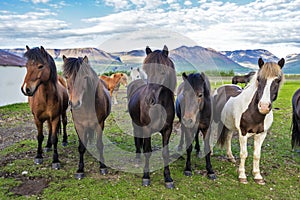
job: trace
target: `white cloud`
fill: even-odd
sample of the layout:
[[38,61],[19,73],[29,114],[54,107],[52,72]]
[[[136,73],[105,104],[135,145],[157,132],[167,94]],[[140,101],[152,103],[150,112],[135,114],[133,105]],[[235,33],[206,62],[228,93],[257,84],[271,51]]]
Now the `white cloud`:
[[32,1],[34,4],[41,3],[47,3],[51,0],[32,0]]
[[188,0],[184,2],[184,5],[189,6],[193,5],[192,4],[192,2]]

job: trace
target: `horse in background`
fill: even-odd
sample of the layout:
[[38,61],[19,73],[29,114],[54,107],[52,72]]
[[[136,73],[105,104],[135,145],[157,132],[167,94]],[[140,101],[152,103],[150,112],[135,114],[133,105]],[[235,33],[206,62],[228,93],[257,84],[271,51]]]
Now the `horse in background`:
[[292,137],[291,141],[292,149],[293,149],[298,146],[299,148],[300,144],[300,89],[299,89],[293,94],[292,101],[292,110],[293,108],[292,115],[292,124],[291,128],[292,132]]
[[147,75],[143,70],[138,67],[137,68],[133,68],[131,67],[130,73],[131,81],[132,81],[140,79],[146,80],[147,79]]
[[84,176],[84,154],[86,150],[88,139],[93,138],[96,131],[96,147],[98,151],[97,154],[100,164],[100,174],[107,174],[107,168],[105,164],[103,153],[103,144],[102,137],[105,119],[107,118],[111,110],[111,102],[109,93],[103,82],[99,79],[97,75],[90,65],[87,57],[81,58],[68,58],[63,55],[63,74],[67,81],[68,89],[70,96],[70,103],[73,120],[79,141],[79,145],[78,149],[79,153],[79,164],[78,169],[74,177],[81,180]]
[[261,57],[258,61],[259,70],[254,76],[248,86],[244,90],[236,85],[228,85],[222,86],[216,90],[213,97],[214,101],[214,120],[216,123],[212,129],[213,130],[217,130],[218,135],[220,132],[218,143],[222,145],[226,144],[227,156],[231,162],[235,162],[231,149],[231,141],[233,133],[238,131],[240,147],[240,162],[238,171],[240,183],[247,184],[247,179],[245,171],[245,161],[248,155],[247,146],[247,139],[252,136],[254,136],[253,174],[255,183],[262,185],[266,183],[261,175],[259,165],[261,153],[261,146],[273,121],[272,102],[276,100],[280,86],[282,83],[284,78],[282,68],[285,62],[283,58],[277,63],[273,62],[264,63]]
[[252,77],[256,72],[252,71],[248,73],[248,74],[240,76],[234,76],[232,79],[232,84],[245,83],[245,86],[247,86],[247,85],[250,81]]
[[115,73],[110,76],[108,76],[102,75],[98,77],[103,80],[105,83],[110,93],[111,98],[115,99],[114,100],[114,104],[118,104],[117,99],[117,94],[119,90],[121,84],[126,87],[127,87],[128,83],[128,76],[124,73]]
[[209,178],[213,180],[217,178],[212,168],[210,157],[211,154],[209,141],[210,137],[208,130],[211,122],[212,116],[212,103],[210,93],[210,84],[208,79],[204,73],[198,74],[200,73],[190,74],[187,76],[185,73],[182,74],[183,82],[178,88],[179,88],[176,101],[176,114],[180,121],[181,125],[181,132],[182,136],[185,135],[186,148],[187,154],[186,165],[183,173],[187,176],[192,176],[191,159],[192,144],[194,139],[198,140],[198,147],[199,145],[199,131],[201,131],[203,136],[204,141],[204,145],[206,164],[207,174]]
[[53,155],[52,168],[56,169],[60,169],[60,162],[58,158],[58,154],[57,147],[58,139],[57,135],[61,126],[61,119],[63,124],[63,146],[67,146],[67,135],[66,131],[67,119],[66,111],[68,107],[68,102],[69,100],[67,91],[63,84],[58,79],[56,66],[54,60],[42,46],[31,49],[26,45],[26,51],[24,55],[27,59],[26,67],[27,71],[24,81],[21,87],[21,90],[24,95],[28,97],[30,107],[38,132],[37,141],[38,139],[38,144],[37,155],[34,160],[35,164],[43,164],[42,147],[42,143],[44,138],[43,131],[43,124],[46,120],[48,124],[48,131],[49,131],[47,144],[44,151],[50,151],[53,144]]
[[[169,148],[168,146],[175,114],[174,101],[174,92],[176,85],[176,74],[174,64],[168,56],[169,52],[167,47],[164,46],[163,50],[157,50],[153,51],[148,47],[146,47],[146,57],[143,63],[143,69],[147,75],[148,78],[146,83],[140,85],[132,92],[128,92],[131,94],[128,98],[128,109],[132,122],[134,133],[134,138],[136,150],[136,159],[139,161],[142,147],[145,158],[144,172],[141,185],[146,186],[150,185],[150,175],[149,160],[152,152],[151,141],[151,137],[152,133],[159,132],[161,133],[163,146],[162,154],[164,162],[164,174],[165,186],[168,188],[174,188],[174,184],[170,174],[169,165]],[[135,84],[141,80],[131,81],[130,86]]]

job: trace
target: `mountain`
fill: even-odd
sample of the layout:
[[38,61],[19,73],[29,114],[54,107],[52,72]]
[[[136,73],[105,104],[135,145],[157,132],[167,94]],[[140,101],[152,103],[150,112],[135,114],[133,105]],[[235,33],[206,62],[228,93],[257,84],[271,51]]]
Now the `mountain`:
[[111,54],[113,55],[120,58],[121,61],[125,64],[133,64],[140,65],[142,64],[144,59],[146,55],[145,51],[143,50],[131,50],[133,51],[123,52],[116,52]]
[[0,65],[3,66],[21,66],[19,67],[25,66],[26,63],[26,59],[24,58],[11,53],[0,49]]
[[190,47],[182,46],[170,51],[170,56],[175,63],[177,72],[190,71],[206,71],[210,70],[228,71],[232,70],[237,73],[245,73],[250,71],[248,68],[244,67],[233,61],[226,56],[210,48],[205,48],[198,46]]
[[286,63],[283,69],[284,73],[287,74],[300,74],[300,54],[291,54],[287,56],[286,57]]
[[221,53],[242,66],[247,67],[253,69],[258,69],[258,60],[260,57],[266,62],[267,62],[271,61],[276,62],[280,59],[268,51],[267,50],[259,49],[255,49],[253,50],[244,50],[226,51],[222,51]]

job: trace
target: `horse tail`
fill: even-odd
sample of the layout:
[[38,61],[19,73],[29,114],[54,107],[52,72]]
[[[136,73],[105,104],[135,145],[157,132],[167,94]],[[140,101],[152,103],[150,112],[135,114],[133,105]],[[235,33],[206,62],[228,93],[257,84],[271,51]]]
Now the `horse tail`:
[[221,122],[219,123],[218,124],[218,135],[219,133],[218,137],[217,144],[221,146],[222,147],[223,147],[226,141],[227,137],[227,129]]
[[292,148],[293,150],[295,146],[300,146],[300,132],[299,128],[298,121],[297,117],[296,112],[297,111],[293,110],[292,122],[291,126],[292,134],[292,138],[291,142]]

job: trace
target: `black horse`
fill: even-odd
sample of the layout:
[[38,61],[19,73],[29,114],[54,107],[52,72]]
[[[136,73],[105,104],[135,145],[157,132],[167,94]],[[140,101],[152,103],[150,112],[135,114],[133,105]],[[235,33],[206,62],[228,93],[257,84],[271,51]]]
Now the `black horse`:
[[296,146],[300,146],[300,89],[298,89],[294,94],[292,98],[292,106],[293,110],[292,119],[292,138],[291,142],[293,150]]
[[240,76],[234,76],[232,79],[232,84],[243,83],[245,83],[245,86],[249,83],[252,77],[256,72],[252,71],[248,73],[248,74]]
[[[145,162],[143,180],[143,186],[147,186],[150,185],[150,177],[149,160],[152,152],[151,143],[151,134],[157,132],[161,132],[163,143],[162,155],[164,160],[164,174],[165,184],[167,188],[175,188],[170,174],[169,165],[169,140],[172,130],[172,126],[175,114],[174,101],[174,92],[176,85],[176,74],[174,65],[168,56],[168,49],[165,45],[162,51],[159,50],[153,51],[148,47],[146,49],[146,57],[143,64],[143,69],[146,73],[148,78],[144,85],[134,81],[129,85],[128,89],[135,88],[133,91],[128,91],[129,94],[128,99],[128,110],[131,117],[134,130],[134,138],[136,149],[136,158],[140,159],[141,148],[143,148],[143,152],[145,156]],[[132,87],[133,84],[138,84],[138,88]]]
[[[185,138],[187,155],[186,164],[184,172],[186,176],[192,176],[191,159],[192,143],[195,137],[198,141],[199,131],[201,131],[204,139],[204,147],[205,153],[207,174],[210,179],[214,180],[216,177],[211,165],[210,156],[209,134],[208,129],[210,125],[212,117],[212,103],[210,95],[210,85],[208,80],[204,73],[198,73],[187,75],[184,72],[182,75],[184,81],[179,87],[178,95],[176,101],[176,114],[180,120],[181,124],[181,130],[182,134],[185,134]],[[199,145],[199,142],[195,144]]]

